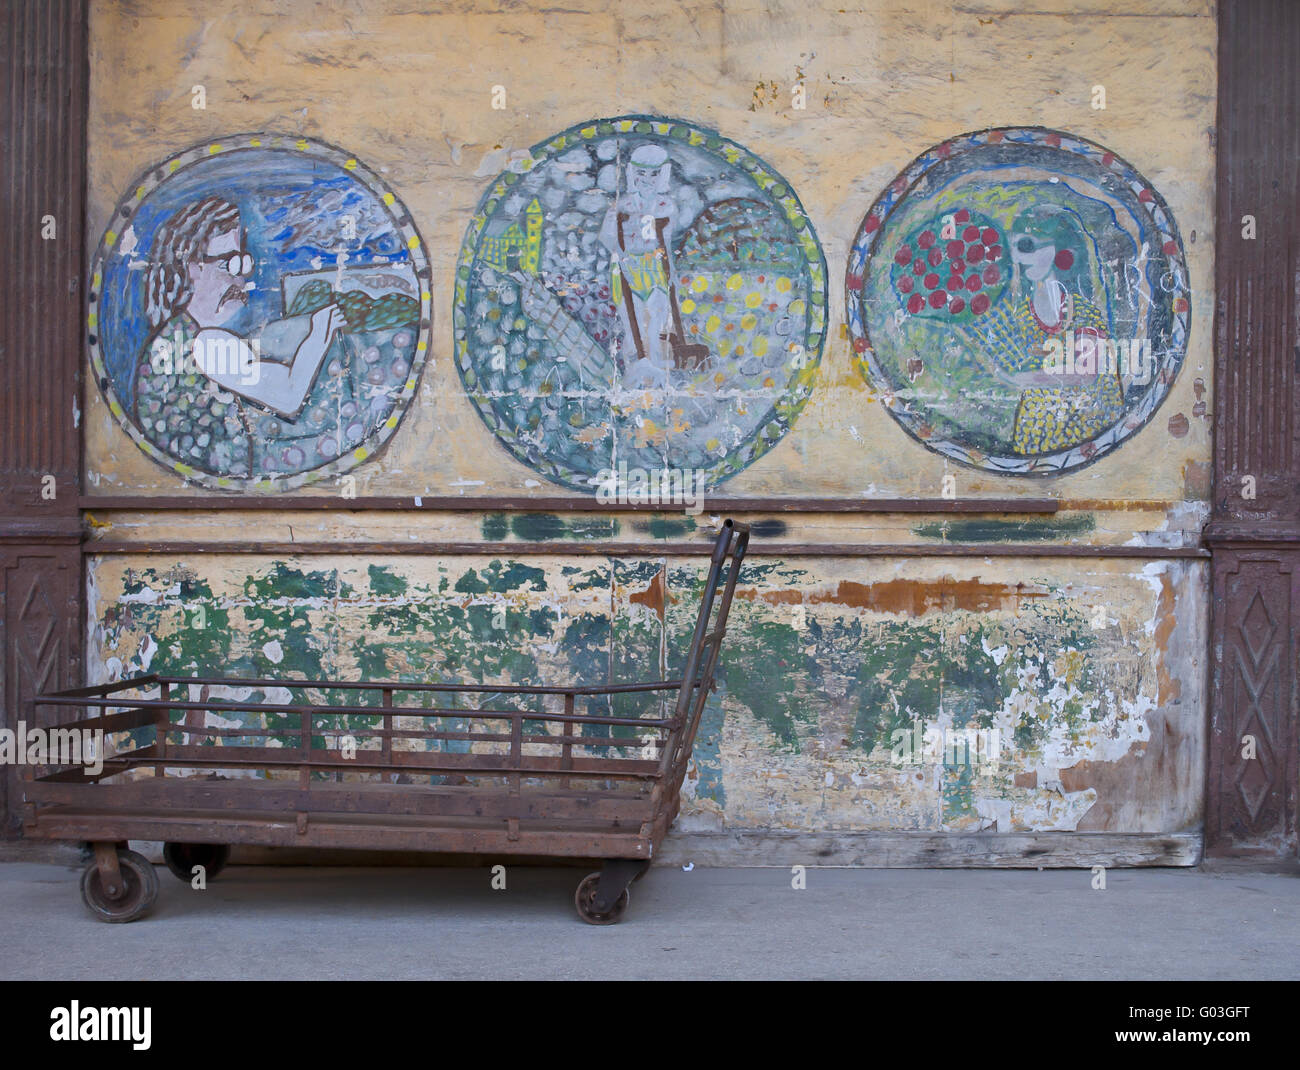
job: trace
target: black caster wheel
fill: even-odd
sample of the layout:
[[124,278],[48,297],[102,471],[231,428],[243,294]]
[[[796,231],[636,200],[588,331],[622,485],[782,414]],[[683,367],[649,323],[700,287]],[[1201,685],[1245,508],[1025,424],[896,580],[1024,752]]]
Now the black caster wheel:
[[96,861],[91,861],[83,872],[81,887],[83,900],[92,914],[101,921],[112,923],[126,923],[145,917],[155,905],[158,894],[159,884],[153,865],[137,852],[118,848],[117,855],[123,886],[118,896],[112,898],[106,893]]
[[198,844],[169,842],[164,845],[163,856],[167,868],[179,879],[188,884],[192,882],[194,866],[204,866],[206,880],[213,880],[225,867],[231,854],[229,845],[204,843]]
[[603,913],[596,911],[594,903],[600,876],[599,872],[588,875],[579,885],[575,894],[575,904],[578,914],[584,922],[594,925],[607,925],[619,923],[626,911],[630,900],[629,890],[624,890],[610,911]]

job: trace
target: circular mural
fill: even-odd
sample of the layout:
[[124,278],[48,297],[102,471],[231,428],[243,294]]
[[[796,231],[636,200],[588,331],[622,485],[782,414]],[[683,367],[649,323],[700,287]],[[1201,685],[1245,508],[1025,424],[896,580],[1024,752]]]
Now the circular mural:
[[377,177],[346,152],[309,139],[263,134],[237,136],[193,147],[146,171],[118,206],[93,263],[88,322],[94,376],[115,416],[146,454],[191,482],[220,489],[287,490],[345,471],[373,456],[392,437],[415,390],[429,346],[430,292],[428,260],[409,214]]
[[459,373],[483,420],[512,454],[546,479],[590,492],[616,467],[694,472],[703,485],[715,485],[744,468],[780,440],[808,398],[826,333],[825,257],[799,200],[783,178],[741,147],[710,131],[672,120],[630,117],[595,121],[565,131],[512,162],[484,196],[463,243],[456,279],[455,326]]
[[865,218],[851,251],[846,282],[846,306],[858,367],[900,424],[926,446],[964,464],[1007,474],[1046,475],[1067,471],[1098,460],[1144,425],[1169,391],[1186,351],[1191,299],[1181,240],[1168,206],[1150,184],[1114,153],[1073,135],[1037,128],[1007,128],[963,135],[922,154],[881,194]]

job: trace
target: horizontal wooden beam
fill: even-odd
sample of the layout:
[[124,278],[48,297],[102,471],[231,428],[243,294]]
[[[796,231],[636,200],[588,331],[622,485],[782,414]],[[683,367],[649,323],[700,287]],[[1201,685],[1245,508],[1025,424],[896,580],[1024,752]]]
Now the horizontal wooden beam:
[[[709,553],[709,543],[676,541],[650,542],[576,541],[534,542],[392,542],[353,540],[330,542],[257,541],[253,542],[99,540],[83,544],[83,553],[90,556],[127,555],[209,555],[228,554],[266,556],[376,555],[443,556],[474,555],[507,556],[588,556],[633,557],[696,556]],[[1209,558],[1209,551],[1196,546],[1065,545],[1010,543],[862,544],[757,542],[750,544],[745,557],[781,558],[794,557],[938,557],[1129,558],[1138,559]]]
[[[211,495],[151,497],[147,496],[82,496],[78,503],[81,510],[165,511],[303,511],[320,510],[348,512],[388,511],[393,512],[564,512],[676,514],[686,512],[683,506],[621,502],[602,503],[593,496],[540,497],[482,496],[398,497],[288,496],[233,496]],[[710,514],[726,513],[979,513],[1052,514],[1061,507],[1058,498],[960,498],[956,499],[850,498],[713,497],[705,495],[703,507]]]

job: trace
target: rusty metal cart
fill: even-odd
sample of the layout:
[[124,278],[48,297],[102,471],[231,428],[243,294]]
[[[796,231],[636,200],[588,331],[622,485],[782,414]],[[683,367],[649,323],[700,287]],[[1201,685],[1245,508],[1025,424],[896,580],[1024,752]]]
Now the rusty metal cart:
[[[627,909],[630,883],[643,874],[677,814],[684,776],[715,669],[749,533],[747,526],[726,520],[716,541],[682,678],[587,687],[149,676],[35,696],[32,723],[48,731],[102,732],[129,747],[105,758],[95,774],[85,763],[29,767],[25,788],[25,831],[32,838],[89,842],[95,853],[80,882],[87,907],[103,921],[130,922],[150,912],[159,886],[152,864],[126,846],[131,839],[163,841],[167,868],[187,882],[201,865],[206,879],[217,876],[232,844],[397,850],[603,859],[602,869],[580,881],[575,897],[578,914],[592,925],[618,922]],[[249,700],[268,688],[289,689],[290,703]]]

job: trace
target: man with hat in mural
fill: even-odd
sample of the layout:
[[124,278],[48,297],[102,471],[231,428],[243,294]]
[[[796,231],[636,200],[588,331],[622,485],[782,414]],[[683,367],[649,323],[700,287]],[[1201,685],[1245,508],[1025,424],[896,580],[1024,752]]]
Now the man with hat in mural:
[[612,254],[611,289],[624,329],[624,352],[634,352],[637,358],[626,365],[624,382],[631,387],[668,387],[670,368],[695,365],[708,357],[707,347],[685,344],[676,293],[676,275],[671,253],[676,209],[669,191],[672,165],[665,148],[655,144],[642,144],[632,152],[626,170],[626,191],[609,208],[599,238]]

